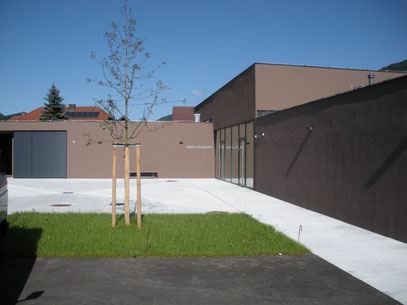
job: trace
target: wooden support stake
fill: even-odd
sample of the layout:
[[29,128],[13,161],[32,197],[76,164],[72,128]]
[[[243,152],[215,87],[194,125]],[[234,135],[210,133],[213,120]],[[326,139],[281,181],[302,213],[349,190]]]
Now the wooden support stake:
[[113,147],[113,162],[112,181],[112,227],[114,228],[116,224],[116,167],[117,153],[117,149],[114,145]]
[[129,147],[125,145],[124,152],[124,170],[125,178],[124,176],[125,192],[125,224],[128,225],[130,224],[130,220],[129,203],[129,176],[130,172],[129,157]]
[[139,230],[141,227],[141,186],[140,167],[140,143],[137,143],[136,146],[136,161],[137,181],[137,226]]

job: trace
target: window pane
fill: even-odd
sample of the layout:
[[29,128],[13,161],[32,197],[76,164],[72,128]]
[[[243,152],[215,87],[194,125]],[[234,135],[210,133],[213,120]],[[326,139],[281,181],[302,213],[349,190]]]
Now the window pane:
[[215,132],[215,178],[218,178],[219,180],[219,160],[220,142],[220,130],[219,130]]
[[254,175],[253,177],[254,169],[254,149],[253,151],[254,145],[253,126],[253,122],[250,122],[246,124],[246,186],[253,188],[254,184]]
[[230,128],[226,128],[225,133],[225,180],[227,181],[231,181],[231,151],[232,153],[231,144],[231,128],[229,127]]
[[239,185],[244,186],[246,186],[246,133],[245,124],[240,124],[239,127]]
[[239,127],[239,138],[244,138],[246,137],[245,130],[245,124],[240,124]]
[[239,165],[238,154],[238,150],[239,142],[238,144],[239,135],[238,131],[239,131],[238,125],[232,127],[232,161],[231,165],[232,169],[232,182],[238,184],[238,169]]

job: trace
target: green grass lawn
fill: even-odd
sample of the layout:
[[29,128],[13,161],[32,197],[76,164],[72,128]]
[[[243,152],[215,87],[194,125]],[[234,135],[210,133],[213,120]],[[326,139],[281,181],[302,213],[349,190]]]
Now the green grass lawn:
[[276,255],[280,253],[286,255],[306,254],[311,252],[302,245],[297,250],[297,243],[286,236],[278,232],[272,227],[261,223],[245,214],[228,214],[224,213],[202,214],[151,214],[143,216],[142,229],[138,230],[133,217],[130,226],[124,226],[124,217],[118,214],[118,224],[115,228],[111,228],[111,214],[83,214],[71,213],[67,214],[31,213],[10,214],[8,219],[11,224],[9,233],[6,239],[0,241],[0,253],[4,256],[72,257],[186,257],[245,256]]

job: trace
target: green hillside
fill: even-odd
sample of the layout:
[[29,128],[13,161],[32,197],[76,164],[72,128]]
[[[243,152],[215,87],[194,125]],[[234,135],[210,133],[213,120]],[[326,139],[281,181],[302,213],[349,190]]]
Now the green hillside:
[[26,113],[27,112],[20,112],[18,113],[14,113],[9,115],[5,115],[1,113],[0,114],[0,120],[8,120],[15,115],[22,115]]
[[157,120],[158,121],[172,121],[172,114],[168,115],[162,117]]
[[407,60],[402,61],[397,63],[394,63],[380,69],[380,71],[388,70],[397,71],[407,71]]

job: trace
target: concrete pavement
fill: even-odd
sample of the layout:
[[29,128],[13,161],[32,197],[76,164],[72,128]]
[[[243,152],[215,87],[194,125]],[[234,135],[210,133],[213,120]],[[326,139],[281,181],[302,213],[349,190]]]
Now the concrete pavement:
[[[254,191],[214,179],[144,179],[142,183],[142,213],[202,213],[212,211],[244,212],[263,222],[273,226],[293,239],[297,240],[299,226],[302,225],[301,241],[314,253],[341,269],[401,302],[407,304],[407,244],[403,243],[311,211]],[[40,212],[94,212],[109,213],[111,209],[111,180],[107,179],[9,179],[9,213],[34,210]],[[131,206],[134,211],[136,197],[135,180],[131,180]],[[123,191],[119,191],[117,202],[123,202]],[[69,204],[69,207],[51,207],[56,204]],[[123,190],[123,181],[118,181],[118,190]]]

